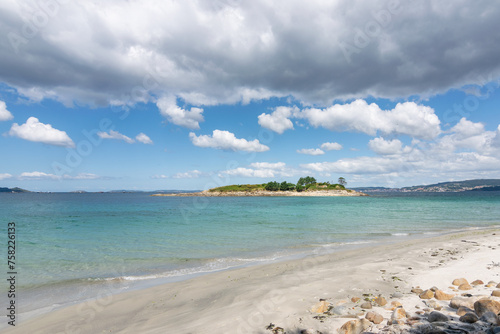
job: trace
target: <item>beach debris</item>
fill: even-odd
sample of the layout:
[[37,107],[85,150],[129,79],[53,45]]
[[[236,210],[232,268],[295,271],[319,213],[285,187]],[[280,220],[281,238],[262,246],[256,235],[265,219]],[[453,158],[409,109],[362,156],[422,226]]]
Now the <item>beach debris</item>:
[[418,287],[414,288],[413,289],[412,287],[411,292],[416,294],[419,295],[424,291],[424,290]]
[[274,334],[286,334],[286,333],[282,327],[279,327],[272,323],[270,323],[266,328],[266,330],[268,330],[272,332]]
[[343,324],[341,328],[339,329],[338,333],[341,334],[359,334],[366,330],[366,329],[370,327],[370,321],[366,319],[361,319],[359,320],[351,320]]

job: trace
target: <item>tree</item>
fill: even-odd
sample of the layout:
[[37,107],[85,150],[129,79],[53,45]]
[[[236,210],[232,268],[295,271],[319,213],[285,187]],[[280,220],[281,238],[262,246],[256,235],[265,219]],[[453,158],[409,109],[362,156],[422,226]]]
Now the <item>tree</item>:
[[300,184],[297,184],[296,189],[297,192],[302,192],[304,190],[304,186]]
[[305,185],[307,185],[316,183],[316,179],[314,177],[306,176],[308,177],[302,178],[302,177],[298,180],[297,185],[307,186]]
[[280,186],[278,182],[274,181],[270,181],[272,182],[267,183],[265,187],[265,190],[270,191],[276,191],[280,190]]
[[295,185],[291,183],[289,183],[285,181],[283,181],[280,185],[280,191],[286,191],[293,190],[295,189]]
[[345,179],[346,178],[340,177],[339,176],[338,183],[340,185],[345,186],[347,183]]

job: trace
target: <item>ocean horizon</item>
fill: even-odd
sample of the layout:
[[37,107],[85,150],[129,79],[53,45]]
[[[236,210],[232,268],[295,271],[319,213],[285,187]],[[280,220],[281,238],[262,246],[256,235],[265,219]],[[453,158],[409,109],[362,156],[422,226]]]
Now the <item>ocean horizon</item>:
[[18,302],[20,315],[35,314],[92,298],[184,279],[221,270],[328,253],[352,247],[391,242],[429,235],[436,235],[464,230],[485,228],[500,225],[500,192],[426,193],[372,193],[367,197],[172,197],[155,197],[142,193],[34,193],[0,194],[0,213],[3,244],[7,244],[7,224],[14,221],[16,227],[16,251]]

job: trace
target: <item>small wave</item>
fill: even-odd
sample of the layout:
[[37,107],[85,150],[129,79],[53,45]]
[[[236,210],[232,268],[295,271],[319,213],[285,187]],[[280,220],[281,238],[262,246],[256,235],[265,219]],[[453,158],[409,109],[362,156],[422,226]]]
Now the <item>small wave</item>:
[[391,233],[392,236],[408,236],[411,234],[409,233],[400,232],[396,233]]

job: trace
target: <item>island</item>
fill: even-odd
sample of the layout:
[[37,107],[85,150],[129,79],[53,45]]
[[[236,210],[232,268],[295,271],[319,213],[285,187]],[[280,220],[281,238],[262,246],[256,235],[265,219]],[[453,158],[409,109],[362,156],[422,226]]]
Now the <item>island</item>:
[[154,194],[151,196],[174,196],[178,197],[181,196],[190,197],[194,196],[209,197],[243,197],[260,196],[258,197],[299,196],[304,197],[309,196],[313,197],[320,196],[369,196],[365,193],[345,188],[346,182],[344,178],[339,178],[338,183],[322,182],[317,182],[314,177],[307,176],[299,179],[296,184],[285,181],[280,183],[276,181],[260,184],[231,185],[214,188],[198,192],[174,193],[167,194],[163,193]]

